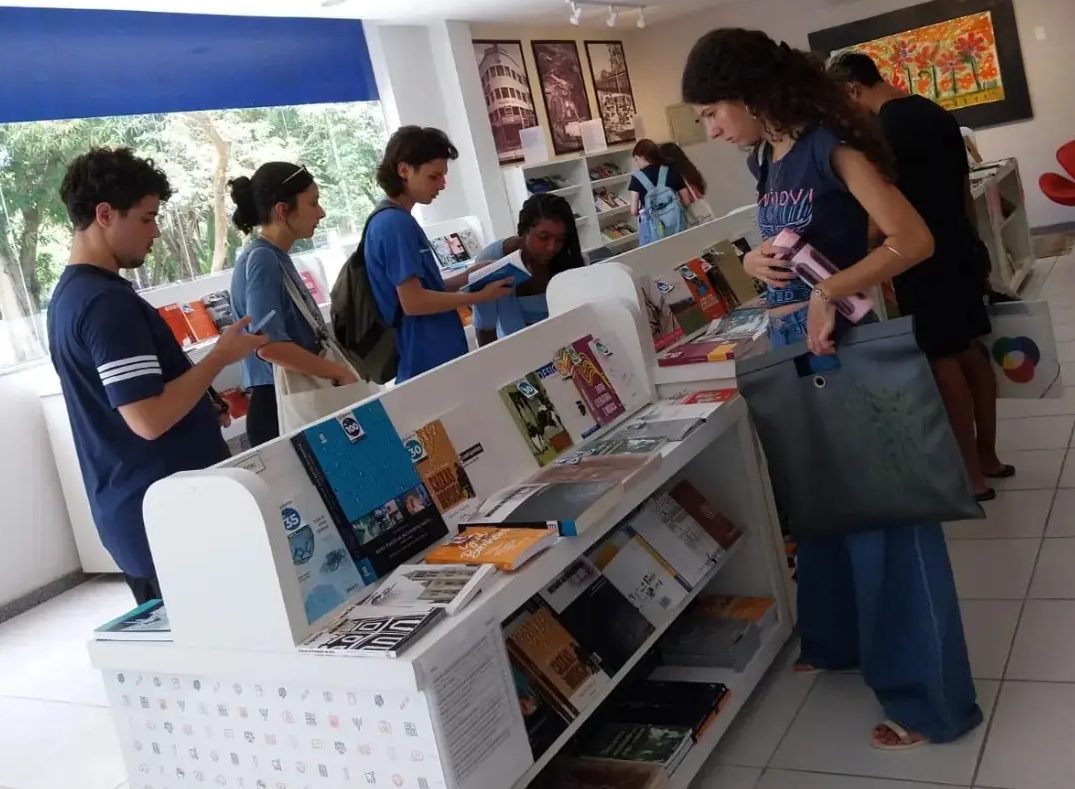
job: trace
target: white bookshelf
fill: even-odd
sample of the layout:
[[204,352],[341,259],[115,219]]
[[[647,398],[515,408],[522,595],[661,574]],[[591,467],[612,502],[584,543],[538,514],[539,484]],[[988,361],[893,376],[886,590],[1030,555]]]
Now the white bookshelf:
[[[502,171],[513,213],[517,215],[526,199],[531,195],[527,185],[529,180],[553,175],[566,179],[572,185],[549,192],[565,197],[570,203],[577,217],[576,222],[584,255],[606,246],[613,255],[638,247],[637,222],[630,212],[628,187],[634,167],[632,147],[618,146],[599,153],[564,156],[537,164],[507,167]],[[602,189],[619,196],[626,205],[613,209],[599,210],[594,191]],[[605,237],[604,232],[609,226],[622,221],[631,226],[634,232],[617,238]],[[619,175],[591,178],[590,170],[606,163],[614,164],[620,171]]]
[[995,290],[1017,296],[1031,270],[1035,259],[1023,188],[1017,160],[1012,158],[975,165],[971,172],[971,187],[979,233],[989,252],[991,263],[990,283]]
[[[469,606],[438,624],[397,659],[302,653],[295,644],[329,622],[338,609],[309,624],[279,508],[288,491],[269,487],[258,475],[239,468],[216,468],[176,475],[153,485],[145,501],[147,531],[170,614],[173,642],[92,642],[90,660],[102,673],[132,785],[158,785],[181,773],[228,785],[286,784],[317,789],[362,784],[366,774],[400,789],[524,789],[564,747],[682,612],[686,601],[669,615],[547,751],[535,758],[528,743],[499,625],[612,530],[645,498],[667,485],[686,478],[744,533],[690,595],[712,592],[774,598],[778,619],[745,671],[721,674],[733,694],[686,761],[671,776],[674,787],[688,786],[746,702],[792,631],[791,607],[783,585],[779,529],[744,401],[728,401],[682,442],[667,444],[654,471],[620,491],[611,511],[577,537],[565,537],[514,573],[505,573]],[[650,402],[657,394],[636,330],[639,317],[627,301],[605,301],[575,308],[376,395],[401,436],[446,413],[443,392],[466,389],[471,405],[489,417],[475,422],[473,439],[495,452],[512,428],[498,388],[545,364],[558,349],[584,335],[597,336],[622,358]]]

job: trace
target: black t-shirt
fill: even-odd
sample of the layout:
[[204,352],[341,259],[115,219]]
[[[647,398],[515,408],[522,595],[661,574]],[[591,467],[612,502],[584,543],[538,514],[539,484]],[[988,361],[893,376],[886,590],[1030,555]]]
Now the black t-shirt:
[[934,237],[935,255],[897,277],[895,283],[901,302],[923,290],[937,291],[980,279],[980,268],[974,253],[976,236],[966,212],[965,193],[969,167],[959,124],[948,111],[927,98],[914,95],[888,101],[881,107],[879,115],[883,133],[896,159],[898,188],[924,219]]
[[[666,164],[667,170],[665,185],[677,193],[687,187],[677,169]],[[654,165],[645,166],[641,171],[655,187],[658,183],[659,172],[662,165]],[[628,189],[639,194],[640,200],[644,200],[645,196],[649,189],[640,182],[636,175],[632,175]]]

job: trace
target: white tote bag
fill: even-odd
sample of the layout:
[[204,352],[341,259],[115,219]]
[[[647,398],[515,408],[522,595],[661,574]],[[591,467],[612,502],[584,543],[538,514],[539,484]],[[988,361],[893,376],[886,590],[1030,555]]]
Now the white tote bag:
[[686,212],[689,226],[693,227],[706,222],[713,220],[715,217],[713,212],[707,201],[700,195],[688,183],[687,187],[695,201],[686,207]]
[[[344,386],[335,386],[332,381],[274,365],[274,383],[276,391],[280,435],[292,432],[363,400],[376,391],[369,383],[359,379],[356,383]],[[297,285],[285,270],[284,283],[289,296],[322,345],[321,356],[355,372],[319,317],[312,314]]]
[[998,399],[1026,399],[1059,398],[1064,394],[1059,359],[1048,304],[1042,300],[997,303],[988,308],[993,331],[983,340],[989,354],[997,383]]

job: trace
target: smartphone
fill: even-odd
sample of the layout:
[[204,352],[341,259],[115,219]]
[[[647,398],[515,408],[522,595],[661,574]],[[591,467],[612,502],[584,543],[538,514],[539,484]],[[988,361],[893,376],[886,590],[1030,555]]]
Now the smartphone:
[[276,310],[271,310],[263,319],[248,327],[248,333],[255,334],[260,332],[276,314]]

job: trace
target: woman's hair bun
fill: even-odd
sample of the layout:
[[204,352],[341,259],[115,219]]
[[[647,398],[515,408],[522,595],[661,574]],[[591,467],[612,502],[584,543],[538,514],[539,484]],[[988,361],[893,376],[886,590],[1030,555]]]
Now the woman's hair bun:
[[251,179],[245,176],[240,176],[228,182],[231,198],[236,207],[232,217],[232,221],[236,228],[245,234],[249,234],[258,224],[258,212],[255,199],[253,185]]

